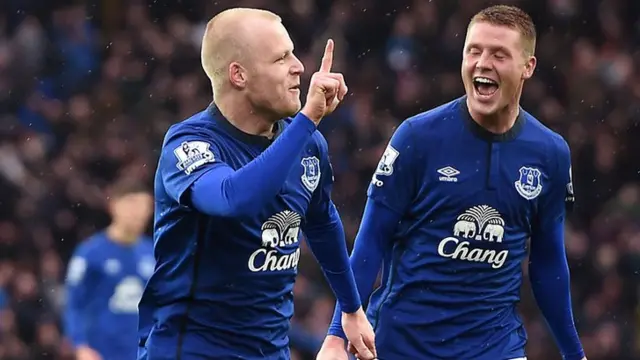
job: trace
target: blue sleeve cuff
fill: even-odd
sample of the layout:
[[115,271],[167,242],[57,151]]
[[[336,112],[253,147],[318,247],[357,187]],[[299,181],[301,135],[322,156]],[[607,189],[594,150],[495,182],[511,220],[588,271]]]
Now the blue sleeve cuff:
[[341,326],[335,326],[333,323],[329,328],[327,334],[328,335],[339,337],[346,340],[347,339],[345,334]]
[[339,337],[346,340],[346,336],[343,329],[341,322],[342,313],[340,305],[336,304],[334,311],[333,318],[328,330],[328,335]]
[[580,352],[575,353],[568,355],[563,355],[563,360],[582,360],[586,355],[582,349]]
[[292,122],[292,126],[295,125],[299,125],[306,129],[309,133],[313,133],[317,128],[316,124],[309,118],[301,112],[300,112],[293,118]]

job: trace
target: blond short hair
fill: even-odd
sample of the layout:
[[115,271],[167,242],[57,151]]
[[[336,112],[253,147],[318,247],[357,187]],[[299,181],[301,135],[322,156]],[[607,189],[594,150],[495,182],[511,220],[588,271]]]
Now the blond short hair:
[[247,35],[243,30],[243,23],[250,18],[258,18],[282,22],[281,17],[267,10],[248,8],[233,8],[221,12],[216,15],[207,23],[202,42],[201,53],[201,63],[204,71],[211,81],[214,93],[222,88],[227,70],[230,63],[234,61],[238,61],[244,58],[248,55],[247,49]]
[[506,5],[496,5],[484,9],[474,15],[469,24],[469,28],[475,23],[487,23],[492,25],[503,26],[516,30],[520,33],[522,40],[525,53],[529,56],[534,55],[537,35],[534,23],[530,15],[518,7]]

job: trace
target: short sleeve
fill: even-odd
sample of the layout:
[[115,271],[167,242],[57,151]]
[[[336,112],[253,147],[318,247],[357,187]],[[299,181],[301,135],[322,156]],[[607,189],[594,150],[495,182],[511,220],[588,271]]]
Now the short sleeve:
[[92,251],[93,247],[88,245],[90,243],[81,243],[74,251],[69,261],[65,277],[66,285],[70,287],[81,286],[85,283],[92,282],[95,271],[95,251]]
[[176,130],[170,129],[166,137],[161,153],[158,168],[159,176],[168,195],[177,202],[183,204],[185,193],[194,182],[204,174],[217,166],[224,165],[219,148],[215,141],[213,136],[208,136],[205,132],[187,128]]
[[68,266],[65,280],[68,286],[75,286],[82,283],[84,281],[88,268],[88,262],[86,256],[83,254],[76,253],[70,260]]
[[564,219],[568,210],[572,210],[575,200],[571,171],[571,156],[569,147],[565,140],[560,138],[557,142],[557,146],[553,150],[552,156],[556,159],[556,166],[551,168],[551,172],[547,191],[543,191],[538,211],[538,227],[543,228],[556,224]]
[[86,244],[81,244],[75,251],[69,262],[65,278],[66,292],[66,301],[63,322],[65,334],[71,341],[74,346],[86,343],[88,334],[87,331],[87,304],[92,295],[95,295],[95,288],[99,281],[99,273],[95,265],[95,252]]
[[397,213],[403,214],[412,201],[415,193],[416,186],[413,159],[416,150],[413,139],[411,122],[407,119],[397,128],[382,156],[377,166],[368,190],[368,194],[369,198],[386,206]]

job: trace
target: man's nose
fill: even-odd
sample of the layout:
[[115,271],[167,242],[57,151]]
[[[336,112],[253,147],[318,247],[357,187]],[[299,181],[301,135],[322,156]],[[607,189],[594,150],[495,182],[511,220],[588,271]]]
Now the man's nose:
[[477,69],[484,70],[491,69],[491,55],[486,52],[483,52],[476,63],[476,67]]
[[296,74],[294,75],[299,75],[303,73],[305,69],[304,66],[300,60],[296,57],[295,58],[295,63],[293,67],[292,68],[292,73]]

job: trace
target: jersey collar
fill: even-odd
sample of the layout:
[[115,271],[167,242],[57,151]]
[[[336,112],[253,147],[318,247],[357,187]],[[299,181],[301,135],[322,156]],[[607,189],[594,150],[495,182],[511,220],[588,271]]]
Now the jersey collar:
[[476,136],[486,141],[493,142],[501,142],[513,140],[520,134],[526,121],[526,117],[522,108],[519,109],[519,113],[513,126],[506,132],[502,134],[496,134],[491,132],[473,120],[466,103],[466,95],[459,100],[462,117],[469,130]]
[[207,110],[217,124],[229,134],[240,141],[248,144],[268,147],[282,132],[284,130],[285,124],[284,120],[280,120],[273,124],[274,137],[270,139],[264,136],[248,134],[239,129],[229,122],[219,110],[219,109],[213,102],[208,106]]

